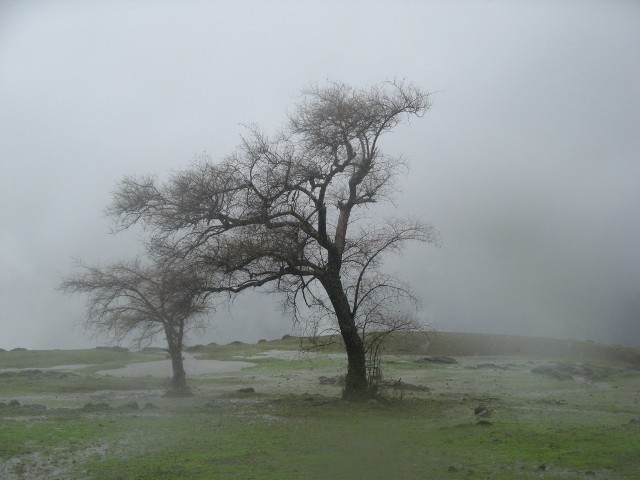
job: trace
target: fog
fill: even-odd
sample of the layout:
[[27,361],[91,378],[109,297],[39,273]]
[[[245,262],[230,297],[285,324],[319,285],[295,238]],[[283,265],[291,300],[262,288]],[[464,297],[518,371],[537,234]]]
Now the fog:
[[[75,348],[99,343],[80,328],[85,312],[83,300],[55,290],[61,278],[71,273],[74,257],[93,265],[136,256],[140,233],[110,234],[111,220],[102,214],[123,175],[155,173],[162,177],[186,166],[202,151],[219,160],[234,150],[246,125],[255,123],[270,132],[282,124],[303,87],[336,79],[361,87],[403,77],[434,93],[432,110],[384,138],[382,148],[407,157],[412,171],[400,181],[395,208],[398,214],[419,214],[439,228],[442,247],[411,245],[403,258],[390,258],[386,266],[411,282],[424,299],[423,318],[438,330],[532,335],[640,345],[640,60],[640,4],[633,1],[396,2],[264,1],[109,2],[4,0],[0,8],[0,348]],[[189,343],[252,341],[292,333],[292,321],[279,311],[277,299],[251,293],[218,310],[205,337],[188,339]]]

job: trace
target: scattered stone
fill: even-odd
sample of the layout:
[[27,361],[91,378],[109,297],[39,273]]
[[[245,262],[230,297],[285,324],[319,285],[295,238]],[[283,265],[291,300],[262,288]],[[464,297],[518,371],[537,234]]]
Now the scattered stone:
[[20,403],[18,400],[10,400],[8,404],[9,407],[20,407],[21,404]]
[[546,466],[545,464],[541,464],[536,467],[535,471],[541,472],[546,471]]
[[255,393],[255,389],[252,387],[244,387],[246,388],[241,388],[236,391],[239,393]]
[[138,410],[139,408],[139,404],[136,402],[138,401],[130,401],[121,407],[121,408],[129,410]]
[[485,419],[480,419],[477,424],[483,426],[489,426],[493,425],[492,422],[489,421]]
[[489,416],[490,412],[486,405],[482,404],[479,405],[474,408],[474,414],[478,416]]
[[144,409],[155,409],[160,408],[150,402],[148,402],[144,405]]
[[593,471],[589,471],[591,470],[585,472],[586,477],[587,476],[596,476],[596,473]]
[[418,359],[418,363],[426,363],[447,364],[458,364],[457,360],[451,357],[445,356],[432,356],[430,357],[425,357],[419,360]]
[[628,423],[631,424],[636,424],[640,425],[640,417],[639,417],[631,419]]

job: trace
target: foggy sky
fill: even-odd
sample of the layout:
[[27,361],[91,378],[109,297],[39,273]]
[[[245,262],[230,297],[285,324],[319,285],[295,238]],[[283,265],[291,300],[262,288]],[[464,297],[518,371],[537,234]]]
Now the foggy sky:
[[[140,249],[136,233],[110,235],[111,222],[102,212],[123,175],[157,173],[161,178],[186,166],[203,150],[217,160],[233,152],[245,125],[256,123],[269,132],[281,125],[303,87],[333,79],[364,87],[394,78],[405,78],[434,93],[433,107],[423,119],[414,120],[383,139],[382,149],[408,158],[412,172],[401,180],[395,208],[398,214],[417,214],[432,222],[440,231],[443,247],[411,246],[402,259],[390,258],[386,266],[411,282],[424,299],[423,317],[439,330],[485,332],[586,339],[640,346],[640,54],[640,4],[633,1],[392,2],[270,1],[97,2],[4,0],[0,5],[0,348],[71,348],[97,344],[79,328],[85,313],[83,300],[54,290],[62,276],[72,273],[73,257],[92,264],[134,257]],[[205,338],[190,338],[189,344],[278,337],[293,330],[273,299],[255,294],[239,298],[231,308],[218,311]]]

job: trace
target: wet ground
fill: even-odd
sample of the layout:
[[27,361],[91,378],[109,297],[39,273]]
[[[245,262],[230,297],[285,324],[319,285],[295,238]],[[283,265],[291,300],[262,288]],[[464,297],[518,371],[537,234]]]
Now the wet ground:
[[[209,374],[231,372],[235,372],[245,368],[254,366],[255,364],[250,362],[242,361],[199,360],[189,353],[184,353],[183,358],[183,365],[188,376]],[[97,375],[106,375],[120,377],[143,377],[147,376],[158,377],[170,377],[172,373],[171,359],[162,360],[130,364],[125,367],[116,369],[98,371]]]

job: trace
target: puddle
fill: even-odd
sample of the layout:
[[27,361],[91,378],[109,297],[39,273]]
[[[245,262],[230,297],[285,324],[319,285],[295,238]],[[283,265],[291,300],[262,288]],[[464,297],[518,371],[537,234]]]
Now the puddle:
[[[172,373],[171,359],[130,364],[125,367],[116,369],[98,371],[97,374],[102,375],[107,375],[119,377],[143,377],[147,376],[158,377],[170,377]],[[190,376],[217,373],[233,372],[256,365],[255,363],[239,361],[199,360],[190,355],[186,354],[183,362],[186,373]]]

